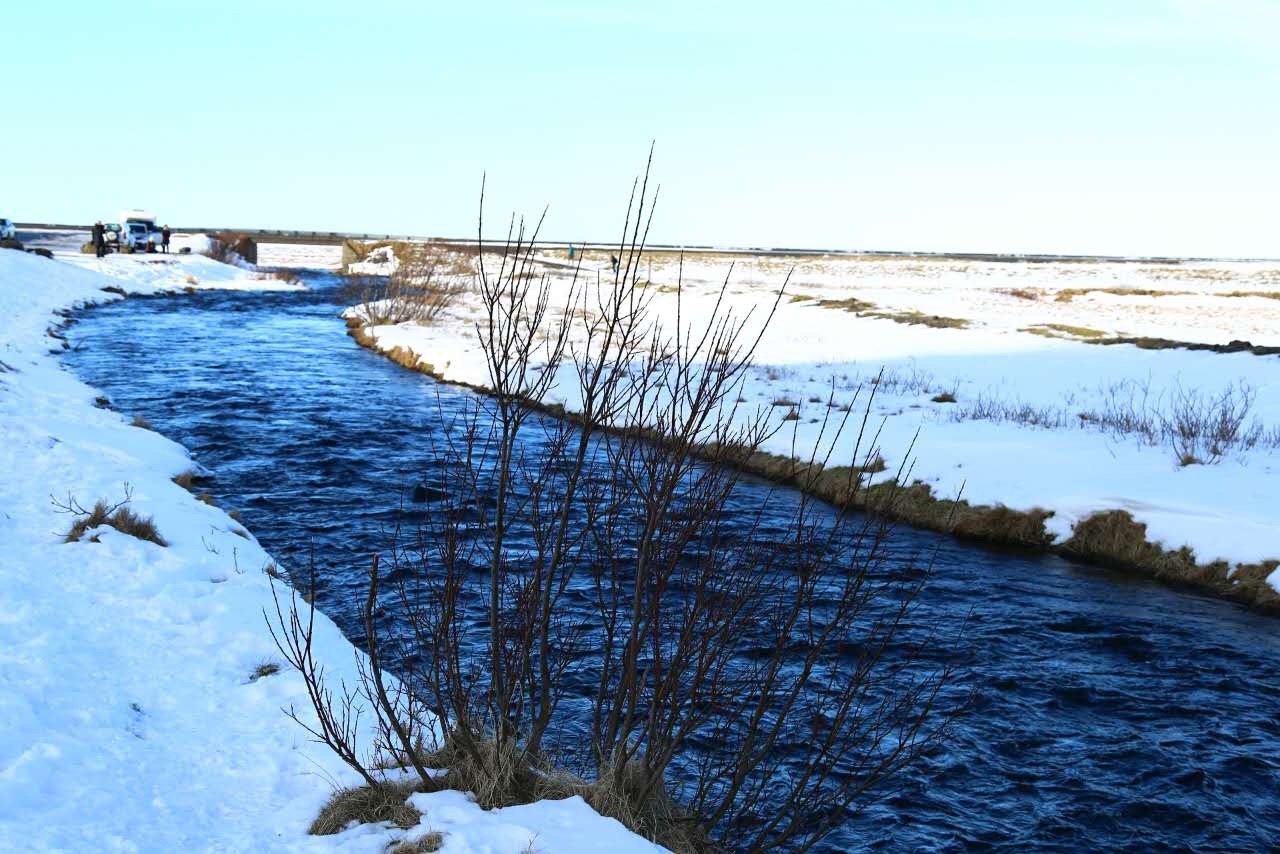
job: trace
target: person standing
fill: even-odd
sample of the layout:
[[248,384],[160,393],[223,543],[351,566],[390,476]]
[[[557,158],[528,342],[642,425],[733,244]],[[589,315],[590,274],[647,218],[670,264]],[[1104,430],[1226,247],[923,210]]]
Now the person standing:
[[96,221],[92,230],[92,238],[94,245],[96,257],[101,259],[106,254],[105,247],[105,236],[103,223],[100,221]]
[[167,223],[162,229],[161,235],[162,237],[162,252],[166,254],[169,253],[170,240],[171,236],[171,231]]

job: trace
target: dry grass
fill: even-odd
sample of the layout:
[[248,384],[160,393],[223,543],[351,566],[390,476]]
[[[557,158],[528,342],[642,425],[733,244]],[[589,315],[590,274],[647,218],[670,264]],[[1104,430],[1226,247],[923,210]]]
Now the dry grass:
[[1272,346],[1254,345],[1250,342],[1237,340],[1224,345],[1182,341],[1170,339],[1150,337],[1118,337],[1112,337],[1088,339],[1087,343],[1103,345],[1122,345],[1126,344],[1149,350],[1180,349],[1221,353],[1233,353],[1246,352],[1261,356],[1280,355],[1280,347]]
[[257,665],[251,673],[250,677],[250,681],[256,681],[262,678],[280,673],[281,667],[279,663],[272,661],[263,661]]
[[1020,299],[1031,301],[1038,301],[1043,294],[1042,291],[1020,288],[1013,288],[1011,289],[1001,289],[996,292]]
[[956,403],[957,399],[954,393],[948,392],[943,392],[932,397],[931,400],[936,403]]
[[135,538],[152,542],[161,546],[167,546],[167,542],[161,537],[151,517],[144,517],[134,513],[129,508],[121,506],[114,509],[102,501],[98,501],[89,513],[75,520],[64,541],[69,543],[79,541],[87,531],[106,525]]
[[1105,336],[1105,332],[1092,328],[1056,323],[1045,323],[1023,328],[1019,331],[1051,338],[1085,338],[1090,339],[1101,338]]
[[1229,565],[1222,561],[1199,565],[1192,551],[1186,547],[1168,551],[1146,539],[1146,524],[1137,521],[1126,511],[1114,510],[1095,514],[1075,524],[1071,538],[1062,545],[1063,553],[1094,563],[1140,572],[1165,582],[1195,588],[1263,610],[1280,613],[1280,596],[1264,579],[1280,564],[1276,561],[1238,566],[1233,574]]
[[849,297],[844,299],[826,299],[818,300],[817,305],[824,308],[836,309],[859,314],[873,310],[876,308],[875,304],[867,301],[861,300],[855,297]]
[[913,325],[922,325],[934,328],[967,328],[970,324],[968,320],[928,314],[916,310],[906,311],[880,311],[875,304],[855,297],[850,297],[843,299],[819,299],[816,304],[821,307],[846,311],[859,316],[890,320],[894,322]]
[[1276,300],[1280,300],[1280,291],[1242,291],[1236,290],[1221,295],[1232,298],[1243,298],[1252,297]]
[[438,851],[443,847],[444,839],[444,834],[438,831],[431,831],[412,840],[405,840],[397,843],[387,850],[387,854],[427,854]]
[[694,820],[674,802],[666,791],[659,789],[641,796],[639,783],[643,778],[631,768],[605,770],[596,782],[588,783],[572,775],[557,771],[542,777],[538,798],[559,799],[580,795],[599,814],[617,820],[633,832],[679,854],[719,854],[723,849],[715,845],[702,831]]
[[1091,293],[1103,293],[1120,296],[1130,296],[1157,297],[1195,295],[1193,291],[1177,291],[1139,288],[1115,287],[1092,287],[1090,288],[1068,288],[1057,291],[1055,298],[1057,302],[1070,302],[1077,296],[1082,296]]
[[885,319],[898,323],[913,325],[921,325],[933,328],[954,328],[959,329],[966,328],[971,324],[968,320],[943,316],[926,314],[917,310],[899,312],[871,312],[867,316]]
[[132,419],[131,424],[134,427],[147,430],[154,430],[153,426],[142,415],[137,415]]
[[402,783],[384,783],[376,787],[367,786],[346,788],[336,790],[307,831],[313,835],[330,835],[338,833],[354,823],[363,824],[387,821],[400,828],[407,829],[417,826],[422,814],[405,802],[416,790],[414,786]]

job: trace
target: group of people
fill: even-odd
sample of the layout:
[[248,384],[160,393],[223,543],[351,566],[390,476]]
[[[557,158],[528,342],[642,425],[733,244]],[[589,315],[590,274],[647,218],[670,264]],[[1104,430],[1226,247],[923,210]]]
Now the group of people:
[[[108,252],[106,237],[106,229],[103,222],[100,220],[95,222],[92,229],[92,241],[94,245],[96,257],[103,258]],[[161,243],[159,248],[162,253],[169,253],[171,234],[170,227],[166,224],[161,231]],[[119,242],[120,236],[116,237]]]

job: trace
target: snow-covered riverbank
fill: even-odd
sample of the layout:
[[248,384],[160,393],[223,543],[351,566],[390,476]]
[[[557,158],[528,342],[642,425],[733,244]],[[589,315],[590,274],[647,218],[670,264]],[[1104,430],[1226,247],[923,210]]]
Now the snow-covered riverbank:
[[[1084,521],[1118,510],[1145,526],[1145,538],[1168,552],[1189,547],[1197,564],[1251,565],[1248,575],[1280,588],[1280,511],[1280,356],[1086,343],[1096,336],[1176,336],[1179,341],[1216,344],[1247,335],[1257,345],[1279,344],[1280,300],[1266,288],[1280,277],[1280,264],[1028,264],[843,258],[801,262],[757,353],[758,367],[741,392],[749,414],[757,404],[789,419],[763,450],[807,459],[820,441],[823,414],[832,406],[860,405],[883,367],[872,415],[889,474],[903,463],[918,430],[912,475],[943,499],[962,493],[971,504],[1049,511],[1044,533],[1058,545],[1070,540]],[[360,338],[377,349],[450,380],[484,387],[488,380],[475,329],[480,310],[474,294],[466,294],[436,323],[367,327]],[[785,258],[737,258],[726,296],[734,311],[764,316],[787,272]],[[680,316],[695,324],[710,314],[732,259],[699,256],[684,263]],[[676,267],[670,257],[641,262],[641,279],[657,316],[676,318]],[[563,258],[543,257],[537,271],[552,277],[553,299],[566,300],[571,269]],[[575,409],[573,369],[568,365],[547,401]],[[833,459],[847,465],[854,437],[848,432],[837,445]],[[585,269],[593,282],[600,262],[589,257]],[[1239,416],[1235,428],[1217,428]]]
[[[182,447],[94,402],[99,394],[60,367],[59,312],[86,304],[193,287],[251,289],[295,287],[198,256],[59,256],[58,261],[0,249],[0,466],[0,772],[0,851],[383,851],[406,832],[383,825],[355,828],[335,836],[311,837],[305,832],[336,784],[351,785],[356,776],[282,713],[282,707],[310,709],[299,674],[262,666],[282,663],[262,615],[272,604],[269,555],[235,519],[174,483],[173,478],[198,467]],[[576,799],[484,813],[457,792],[413,796],[425,816],[409,836],[444,830],[444,851],[518,852],[534,838],[539,851],[656,850]],[[114,504],[127,498],[131,511],[153,519],[165,546],[134,538],[105,525],[89,531],[77,542],[63,542],[75,518],[56,504]],[[315,650],[332,676],[352,681],[356,653],[330,620],[316,616]]]

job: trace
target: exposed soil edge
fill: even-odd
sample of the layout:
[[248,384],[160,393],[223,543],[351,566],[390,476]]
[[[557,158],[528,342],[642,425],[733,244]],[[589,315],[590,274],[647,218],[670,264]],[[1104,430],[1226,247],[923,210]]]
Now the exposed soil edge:
[[[888,480],[849,494],[849,468],[836,466],[822,471],[780,455],[754,451],[735,461],[743,471],[802,491],[837,506],[861,510],[869,507],[913,527],[945,533],[966,541],[1014,547],[1056,554],[1078,561],[1126,571],[1176,587],[1231,601],[1273,616],[1280,616],[1280,595],[1265,580],[1280,564],[1280,559],[1237,565],[1234,570],[1224,560],[1199,565],[1189,547],[1169,551],[1146,539],[1146,527],[1124,510],[1099,511],[1074,524],[1071,537],[1055,544],[1044,523],[1054,512],[1037,508],[1025,512],[998,505],[975,505],[934,496],[929,485],[918,481],[898,488],[892,502],[881,500],[896,487]],[[401,345],[383,350],[358,319],[347,317],[348,333],[358,344],[406,368],[431,376],[438,381],[488,394],[488,388],[443,377],[429,361]],[[535,410],[576,421],[575,415],[562,407],[531,401]]]

